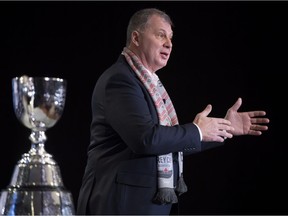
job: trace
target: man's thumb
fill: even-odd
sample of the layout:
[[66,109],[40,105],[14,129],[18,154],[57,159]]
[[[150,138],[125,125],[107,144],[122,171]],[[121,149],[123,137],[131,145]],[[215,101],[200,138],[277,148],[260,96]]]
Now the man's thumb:
[[210,104],[208,104],[205,109],[201,112],[201,115],[208,116],[209,114],[212,110],[212,105]]

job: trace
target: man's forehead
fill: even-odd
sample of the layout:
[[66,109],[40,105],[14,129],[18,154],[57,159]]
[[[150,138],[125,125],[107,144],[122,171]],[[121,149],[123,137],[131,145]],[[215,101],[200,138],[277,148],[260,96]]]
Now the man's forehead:
[[169,34],[173,34],[172,28],[170,23],[167,21],[162,17],[158,15],[152,15],[148,22],[148,26],[153,29],[156,30],[162,30],[168,33]]

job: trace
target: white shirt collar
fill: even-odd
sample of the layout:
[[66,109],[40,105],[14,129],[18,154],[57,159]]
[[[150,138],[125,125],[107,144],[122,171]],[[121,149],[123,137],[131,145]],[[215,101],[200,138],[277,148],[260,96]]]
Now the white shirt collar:
[[152,80],[152,82],[156,87],[158,84],[158,82],[159,78],[157,74],[155,73],[153,73],[147,69],[148,73],[150,76]]

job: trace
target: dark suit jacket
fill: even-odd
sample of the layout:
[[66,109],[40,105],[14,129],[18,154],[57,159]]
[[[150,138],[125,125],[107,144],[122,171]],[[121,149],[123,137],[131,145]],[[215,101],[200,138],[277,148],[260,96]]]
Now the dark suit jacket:
[[[162,205],[154,204],[152,200],[157,190],[157,156],[171,152],[183,151],[184,155],[201,151],[202,146],[198,129],[193,123],[184,124],[171,127],[163,126],[159,125],[157,114],[153,101],[145,87],[127,63],[124,56],[120,55],[116,63],[114,64],[102,74],[96,83],[92,98],[92,108],[91,139],[88,151],[88,158],[84,176],[78,199],[77,214],[169,214],[171,205]],[[175,168],[177,172],[177,160],[174,160]]]

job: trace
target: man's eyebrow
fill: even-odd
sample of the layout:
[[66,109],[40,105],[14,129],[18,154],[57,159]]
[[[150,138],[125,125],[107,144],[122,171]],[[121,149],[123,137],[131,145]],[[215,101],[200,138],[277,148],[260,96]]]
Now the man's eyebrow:
[[[163,31],[168,34],[166,30],[162,28],[161,28],[157,31]],[[172,30],[170,34],[173,35],[173,31]]]

